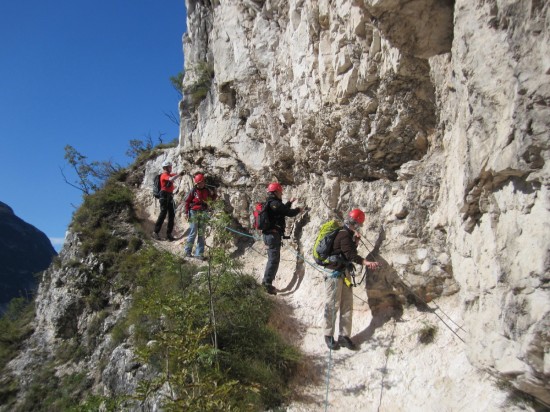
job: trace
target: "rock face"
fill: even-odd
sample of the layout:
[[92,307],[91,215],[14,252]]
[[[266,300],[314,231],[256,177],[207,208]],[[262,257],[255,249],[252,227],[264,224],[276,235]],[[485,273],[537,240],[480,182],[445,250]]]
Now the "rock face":
[[33,293],[37,285],[35,274],[47,269],[56,253],[47,236],[39,230],[16,216],[11,208],[4,203],[0,202],[0,308],[4,308],[12,298],[23,296],[27,293],[29,298]]
[[[335,410],[388,411],[505,411],[534,410],[533,406],[509,403],[504,387],[514,387],[550,406],[549,180],[550,68],[549,2],[531,0],[186,0],[189,32],[184,37],[186,73],[184,80],[185,97],[180,106],[181,122],[180,145],[130,171],[126,182],[133,187],[143,232],[122,216],[113,216],[110,233],[130,239],[149,232],[159,210],[151,195],[151,183],[163,160],[173,160],[175,170],[203,171],[221,188],[219,193],[234,218],[233,229],[250,235],[252,206],[264,197],[267,183],[276,180],[284,185],[284,198],[296,197],[309,210],[288,221],[287,235],[275,284],[279,291],[273,325],[304,352],[303,366],[292,385],[296,392],[288,411]],[[70,233],[60,256],[60,265],[49,267],[37,295],[34,333],[8,367],[22,393],[32,387],[37,366],[50,362],[58,379],[83,372],[93,393],[112,398],[133,393],[151,369],[135,362],[131,341],[113,337],[113,327],[125,314],[133,299],[127,289],[97,286],[106,268],[94,253],[82,253],[83,245],[77,233]],[[330,218],[341,217],[356,206],[367,213],[360,253],[383,263],[383,268],[369,274],[355,291],[353,337],[360,350],[328,352],[322,337],[324,274],[311,264],[311,249],[319,226]],[[249,272],[261,279],[266,259],[260,243],[245,237],[236,240],[234,251]],[[155,400],[136,408],[158,410],[163,397],[162,389]],[[163,247],[183,254],[183,239]],[[190,179],[181,179],[180,191],[191,185]],[[182,220],[178,211],[175,230],[181,232]]]
[[[382,0],[225,0],[186,0],[189,30],[184,39],[186,96],[181,103],[180,156],[188,171],[202,170],[217,177],[224,188],[224,196],[242,228],[249,228],[251,204],[264,197],[265,185],[275,179],[285,185],[285,197],[297,196],[311,209],[293,222],[290,232],[298,252],[308,254],[318,226],[328,218],[358,206],[368,214],[365,236],[386,267],[369,278],[367,294],[373,321],[389,308],[398,313],[411,301],[452,298],[459,307],[456,315],[463,324],[464,354],[475,369],[485,371],[550,405],[550,271],[549,129],[550,119],[550,19],[548,2],[533,0]],[[300,305],[308,295],[322,295],[322,281],[312,268],[297,259],[284,269],[303,280],[290,299],[297,314],[312,320],[319,310]],[[250,259],[250,267],[260,273],[264,259]],[[279,285],[296,278],[279,275]]]

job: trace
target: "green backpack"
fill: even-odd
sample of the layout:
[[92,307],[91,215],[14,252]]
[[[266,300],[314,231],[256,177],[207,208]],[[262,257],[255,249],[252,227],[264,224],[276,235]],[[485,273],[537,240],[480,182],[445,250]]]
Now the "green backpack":
[[336,220],[332,220],[323,224],[320,229],[313,247],[313,256],[315,261],[318,265],[325,266],[330,263],[329,258],[332,252],[334,240],[339,231],[344,227]]

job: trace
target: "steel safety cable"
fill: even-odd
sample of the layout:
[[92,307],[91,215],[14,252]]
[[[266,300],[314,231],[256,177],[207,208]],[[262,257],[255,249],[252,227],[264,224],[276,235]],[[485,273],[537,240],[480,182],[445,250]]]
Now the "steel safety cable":
[[[413,295],[430,309],[431,313],[434,313],[450,331],[454,334],[463,342],[465,342],[455,331],[455,330],[448,325],[441,317],[440,315],[435,312],[435,310],[439,310],[449,320],[458,328],[466,333],[468,333],[448,315],[441,308],[436,302],[430,302],[435,305],[435,309],[433,308],[413,290],[411,286],[408,285],[404,278],[402,278],[397,272],[396,274],[401,282]],[[367,250],[374,258],[376,261],[378,253],[371,252],[368,246],[364,242],[361,238],[360,241]],[[367,238],[367,240],[374,250],[374,246]]]

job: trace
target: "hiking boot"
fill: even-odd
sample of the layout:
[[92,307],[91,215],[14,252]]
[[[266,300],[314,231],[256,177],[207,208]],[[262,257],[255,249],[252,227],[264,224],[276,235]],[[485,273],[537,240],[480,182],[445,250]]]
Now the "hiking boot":
[[190,252],[185,252],[185,257],[188,258],[192,258],[192,256]]
[[195,258],[202,261],[206,261],[208,259],[205,256],[201,255],[197,256],[195,256]]
[[172,241],[177,240],[171,235],[173,234],[167,234],[166,238],[168,241]]
[[326,344],[329,349],[334,350],[338,350],[340,347],[338,342],[334,340],[333,336],[325,336],[324,339]]
[[340,335],[338,338],[338,339],[337,343],[341,346],[354,351],[358,349],[358,348],[352,341],[348,336],[344,336]]
[[152,237],[157,240],[160,240],[160,236],[159,236],[158,232],[152,232]]
[[267,293],[273,295],[277,295],[277,291],[275,287],[269,284],[265,284],[265,282],[263,285]]

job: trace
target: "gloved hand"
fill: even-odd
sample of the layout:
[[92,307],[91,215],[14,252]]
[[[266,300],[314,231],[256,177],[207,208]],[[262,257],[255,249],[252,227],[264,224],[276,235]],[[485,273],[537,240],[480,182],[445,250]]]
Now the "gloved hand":
[[363,261],[363,265],[367,267],[368,269],[373,270],[374,270],[382,266],[380,262],[375,262],[367,261],[365,258]]

